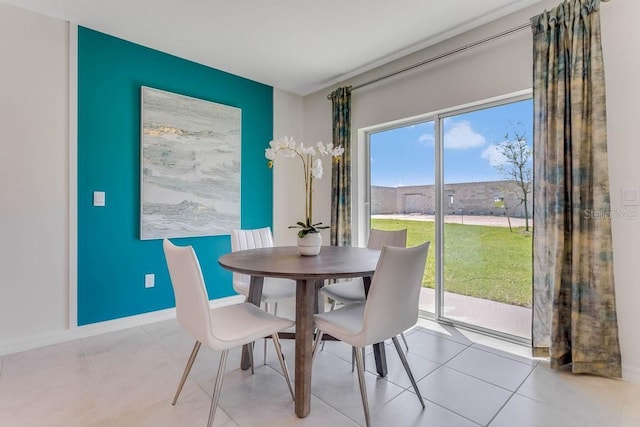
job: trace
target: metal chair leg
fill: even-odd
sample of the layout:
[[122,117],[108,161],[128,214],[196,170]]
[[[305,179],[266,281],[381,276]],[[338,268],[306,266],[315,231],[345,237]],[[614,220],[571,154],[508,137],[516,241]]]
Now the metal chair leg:
[[266,365],[267,349],[267,340],[265,337],[263,340],[264,345],[263,346],[263,365]]
[[315,341],[313,345],[312,352],[312,364],[315,359],[317,353],[318,347],[322,345],[319,343],[324,343],[322,340],[324,332],[322,330],[318,330],[317,332]]
[[[263,365],[266,365],[267,351],[267,338],[265,337],[263,341]],[[268,314],[269,310],[269,303],[265,303],[265,310]],[[277,303],[275,303],[275,310],[277,313]]]
[[222,350],[221,356],[216,379],[213,392],[211,405],[208,422],[208,427],[212,427],[219,399],[223,381],[226,362],[229,350]]
[[355,366],[355,358],[356,348],[354,347],[352,347],[351,361],[352,367],[352,372],[354,372]]
[[252,342],[248,344],[250,351],[248,352],[249,360],[251,366],[251,370],[252,376],[255,372],[254,371],[254,359],[253,355],[254,349],[254,342]]
[[[267,339],[265,336],[263,344],[263,365],[266,365],[267,353]],[[278,303],[274,301],[274,315],[277,316],[278,308]],[[269,313],[270,311],[270,303],[265,302],[265,311]]]
[[[356,352],[355,347],[352,347],[352,373],[354,370],[354,364],[355,350]],[[361,350],[363,359],[363,368],[366,368],[365,355],[365,349],[364,346]]]
[[[331,299],[332,302],[331,303],[330,310],[328,311],[334,311],[336,304],[336,300]],[[323,340],[321,347],[321,351],[325,350],[324,349],[325,343]],[[353,359],[352,361],[352,373],[353,371]]]
[[181,379],[178,386],[176,393],[172,402],[172,405],[175,405],[181,392],[190,371],[195,360],[201,345],[200,341],[196,341],[186,365]]
[[370,416],[367,394],[366,389],[366,384],[364,374],[364,362],[362,354],[364,352],[357,351],[354,346],[354,351],[356,362],[358,374],[359,383],[363,407],[365,417],[366,427],[371,427]]
[[405,337],[404,333],[401,333],[400,335],[403,341],[407,352],[409,351],[409,348],[408,343]]
[[288,370],[284,356],[282,352],[281,341],[280,343],[279,337],[277,333],[272,335],[272,338],[276,352],[278,358],[286,381],[292,398],[295,402],[295,397],[294,393],[290,379],[289,370]]
[[402,350],[398,341],[397,337],[393,337],[392,340],[400,358],[404,368],[408,375],[415,392],[420,402],[423,409],[425,408],[425,404],[420,392],[415,381],[415,379],[409,366],[407,359]]

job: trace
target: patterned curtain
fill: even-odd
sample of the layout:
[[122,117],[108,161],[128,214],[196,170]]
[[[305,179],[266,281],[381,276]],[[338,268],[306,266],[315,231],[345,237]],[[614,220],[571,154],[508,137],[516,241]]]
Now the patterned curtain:
[[621,358],[619,346],[614,287],[611,227],[609,194],[604,73],[600,33],[599,0],[568,0],[552,10],[532,18],[534,68],[533,72],[534,104],[534,243],[533,346],[535,356],[550,356],[552,369],[571,363],[572,371],[621,378]]
[[332,92],[330,96],[332,103],[333,142],[334,146],[341,145],[344,149],[343,156],[334,160],[332,170],[331,220],[331,246],[349,246],[351,242],[351,143],[350,139],[351,129],[350,109],[351,105],[351,87],[341,87]]

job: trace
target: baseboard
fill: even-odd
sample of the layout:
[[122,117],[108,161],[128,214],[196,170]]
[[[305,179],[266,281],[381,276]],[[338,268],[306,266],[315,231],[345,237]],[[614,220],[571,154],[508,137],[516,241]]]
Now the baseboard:
[[[102,322],[36,335],[0,342],[0,356],[24,351],[46,346],[83,338],[104,333],[116,331],[147,324],[170,319],[175,318],[175,308],[171,308]],[[238,295],[227,297],[209,301],[212,308],[220,307],[245,301],[245,297]]]

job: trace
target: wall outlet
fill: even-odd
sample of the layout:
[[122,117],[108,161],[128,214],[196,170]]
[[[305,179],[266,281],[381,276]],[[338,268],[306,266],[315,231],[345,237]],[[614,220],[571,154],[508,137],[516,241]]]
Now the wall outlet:
[[151,288],[155,286],[155,275],[153,274],[145,274],[145,288]]

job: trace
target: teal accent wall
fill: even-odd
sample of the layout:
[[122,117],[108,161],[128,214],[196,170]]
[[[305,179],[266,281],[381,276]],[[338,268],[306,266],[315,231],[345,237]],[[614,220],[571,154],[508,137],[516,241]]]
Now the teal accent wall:
[[[116,38],[79,26],[78,35],[78,323],[82,325],[174,307],[174,298],[160,240],[139,241],[140,201],[140,86],[146,86],[240,108],[242,113],[241,181],[241,225],[244,229],[272,225],[272,176],[264,156],[264,150],[273,136],[273,88],[262,84]],[[211,299],[233,295],[230,273],[216,263],[219,256],[230,251],[230,237],[226,236],[172,239],[178,245],[193,245],[198,255]],[[93,191],[106,191],[106,207],[92,207]],[[148,273],[155,273],[155,288],[144,289],[144,276]]]

